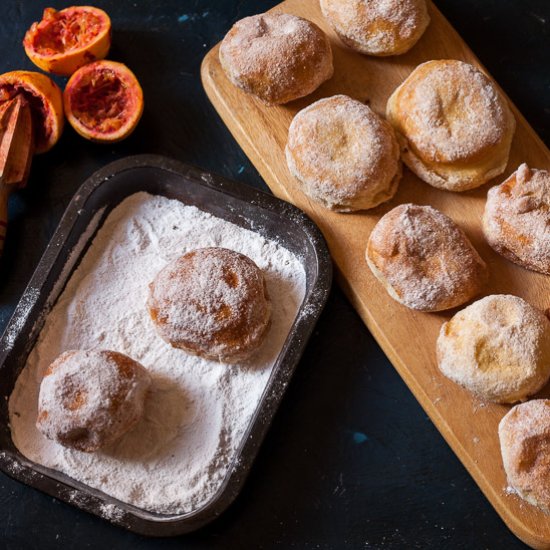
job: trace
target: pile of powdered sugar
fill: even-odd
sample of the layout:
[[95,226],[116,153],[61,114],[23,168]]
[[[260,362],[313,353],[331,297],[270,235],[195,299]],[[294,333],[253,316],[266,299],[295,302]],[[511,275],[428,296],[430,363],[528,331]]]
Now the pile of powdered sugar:
[[[305,293],[305,274],[299,259],[280,245],[261,236],[174,200],[138,192],[123,201],[108,217],[47,318],[38,340],[17,382],[9,402],[10,420],[13,440],[18,449],[30,460],[65,473],[71,477],[123,501],[151,511],[174,513],[188,512],[205,504],[220,487],[257,407],[276,359],[289,332]],[[187,354],[168,345],[157,334],[145,306],[150,282],[168,262],[192,249],[219,245],[240,252],[253,259],[264,272],[273,308],[271,325],[262,348],[246,363],[231,365],[218,363]],[[110,349],[124,353],[142,363],[153,376],[152,389],[146,400],[144,417],[131,431],[110,447],[95,453],[85,453],[65,448],[43,437],[35,427],[39,386],[45,369],[62,352],[71,349]]]

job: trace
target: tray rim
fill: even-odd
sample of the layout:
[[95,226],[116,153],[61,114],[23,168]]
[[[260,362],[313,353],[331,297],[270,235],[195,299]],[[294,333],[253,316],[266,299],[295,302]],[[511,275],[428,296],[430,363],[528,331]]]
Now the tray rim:
[[[78,243],[63,256],[63,245],[70,235],[86,202],[95,191],[114,177],[126,171],[145,168],[168,172],[175,177],[192,180],[213,192],[228,195],[259,211],[268,211],[282,219],[291,219],[303,232],[315,254],[316,275],[311,286],[306,292],[286,339],[276,360],[254,413],[220,487],[205,504],[190,512],[179,514],[156,514],[125,503],[56,471],[32,462],[21,454],[0,448],[0,470],[10,477],[61,500],[136,533],[152,536],[173,536],[193,531],[218,517],[237,497],[256,459],[258,452],[312,332],[328,298],[332,281],[332,263],[324,237],[311,219],[297,207],[274,196],[249,186],[160,155],[141,154],[127,157],[114,161],[99,169],[86,179],[73,196],[64,213],[13,313],[0,339],[0,373],[5,367],[5,362],[12,350],[13,344],[22,334],[21,314],[26,310],[26,319],[31,318],[36,308],[36,300],[29,309],[25,301],[41,290],[50,272],[59,261],[67,262]],[[62,286],[50,307],[54,305],[108,214],[130,193],[109,207],[89,236],[77,260],[66,275]],[[101,509],[106,505],[116,505],[117,514],[107,514]],[[93,220],[93,212],[86,221],[89,227]],[[306,271],[305,259],[298,258]],[[240,459],[248,451],[247,461]],[[279,385],[281,390],[275,391],[274,386]],[[37,320],[44,311],[38,311]]]

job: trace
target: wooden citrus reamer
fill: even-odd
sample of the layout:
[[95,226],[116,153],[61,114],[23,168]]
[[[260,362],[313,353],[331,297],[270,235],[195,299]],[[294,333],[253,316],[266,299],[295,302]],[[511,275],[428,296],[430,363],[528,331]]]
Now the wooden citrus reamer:
[[8,221],[8,202],[10,193],[14,190],[22,187],[26,184],[34,151],[34,140],[32,120],[30,107],[23,95],[19,94],[2,105],[0,115],[0,255],[3,251]]

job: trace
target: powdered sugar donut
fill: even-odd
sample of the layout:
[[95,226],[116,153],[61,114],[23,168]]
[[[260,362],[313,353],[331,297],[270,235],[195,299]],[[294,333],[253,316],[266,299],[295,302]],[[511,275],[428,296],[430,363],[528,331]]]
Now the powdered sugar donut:
[[506,167],[515,127],[515,120],[506,100],[487,76],[474,66],[457,60],[434,60],[419,65],[395,91],[388,100],[387,117],[395,129],[401,146],[403,160],[416,175],[432,186],[453,191],[465,191],[479,186],[503,172]]
[[147,306],[151,317],[160,336],[172,346],[206,358],[222,361],[233,362],[245,359],[261,345],[270,320],[271,306],[263,274],[259,267],[248,257],[228,249],[213,247],[191,251],[167,265],[155,278],[149,286],[150,290]]
[[464,303],[480,292],[488,277],[487,267],[464,233],[451,219],[432,207],[409,204],[404,204],[393,209],[382,217],[372,231],[367,244],[366,259],[371,270],[393,298],[410,308],[422,311],[438,311],[455,307]]
[[332,52],[328,38],[318,26],[308,20],[290,14],[276,13],[266,13],[245,18],[237,22],[225,36],[220,47],[219,56],[222,67],[230,80],[241,89],[256,96],[268,104],[282,104],[310,94],[333,75]]
[[501,403],[513,403],[537,392],[547,383],[550,375],[550,322],[543,313],[519,297],[508,295],[491,295],[477,301],[456,314],[453,318],[442,326],[437,342],[437,355],[439,367],[443,374],[484,400]]
[[507,180],[489,190],[483,218],[483,231],[486,239],[491,247],[508,259],[526,268],[550,275],[550,240],[547,235],[550,224],[550,173],[544,170],[531,169],[524,163]]
[[320,4],[324,16],[343,42],[350,47],[364,54],[380,56],[398,55],[404,53],[414,46],[426,29],[430,21],[425,0],[321,0]]
[[146,394],[151,382],[150,376],[144,367],[124,354],[109,350],[91,351],[77,351],[65,351],[46,370],[40,388],[37,427],[45,436],[67,447],[87,452],[95,451],[118,439],[135,425],[142,416]]
[[535,399],[515,406],[504,416],[499,424],[499,436],[503,463],[508,482],[521,498],[545,511],[550,513],[550,470],[548,466],[550,462],[550,399]]
[[286,156],[289,169],[302,185],[303,191],[310,197],[330,209],[342,212],[372,208],[392,198],[396,191],[402,173],[398,144],[393,130],[389,124],[366,105],[345,95],[338,95],[315,102],[298,113],[294,118],[289,129]]

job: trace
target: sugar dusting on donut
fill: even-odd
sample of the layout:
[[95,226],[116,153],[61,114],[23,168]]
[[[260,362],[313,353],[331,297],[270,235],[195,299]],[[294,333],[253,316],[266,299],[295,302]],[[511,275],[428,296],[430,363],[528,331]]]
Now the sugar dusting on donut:
[[503,183],[489,190],[483,218],[483,229],[488,242],[494,249],[515,263],[546,274],[550,274],[550,174],[544,170],[531,169],[524,163]]
[[367,106],[344,95],[338,95],[316,101],[298,113],[291,123],[286,151],[287,162],[291,171],[305,186],[305,192],[328,207],[340,211],[373,207],[392,197],[396,190],[401,173],[398,144],[391,126]]
[[451,60],[436,66],[434,70],[421,71],[422,78],[413,78],[404,92],[403,106],[406,110],[406,127],[410,129],[406,137],[422,155],[425,159],[436,162],[454,162],[469,159],[499,144],[508,130],[509,120],[508,108],[493,84],[480,70],[464,62]]
[[192,251],[179,258],[164,268],[150,285],[149,309],[160,335],[175,347],[179,347],[202,356],[220,360],[241,359],[257,348],[268,325],[270,314],[270,304],[261,270],[247,257],[231,250],[212,247]]
[[223,40],[220,49],[220,60],[225,71],[233,83],[248,92],[256,95],[268,103],[284,103],[309,94],[333,74],[332,53],[328,39],[318,26],[307,20],[290,14],[274,13],[267,13],[244,18],[236,23]]
[[437,354],[439,367],[443,374],[484,400],[502,403],[513,403],[535,393],[545,385],[550,374],[550,323],[543,313],[519,297],[510,295],[491,295],[478,300],[453,316],[451,320],[442,326],[437,342]]
[[428,25],[430,20],[424,0],[321,0],[321,5],[324,15],[334,27],[341,39],[348,45],[366,53],[377,55],[388,55],[402,53],[411,47],[422,34]]
[[550,443],[550,399],[535,399],[515,406],[503,417],[499,424],[499,436],[503,463],[508,481],[515,493],[530,503],[549,513],[550,509],[550,457],[548,450]]
[[120,353],[106,350],[68,351],[60,355],[46,370],[40,389],[37,427],[49,438],[69,447],[88,452],[104,447],[115,440],[137,423],[143,411],[145,395],[151,381],[149,374],[139,363]]
[[478,293],[487,280],[487,267],[464,233],[451,219],[432,207],[406,204],[395,208],[382,217],[373,230],[367,244],[367,261],[377,277],[383,281],[391,295],[409,308],[424,311],[436,311],[460,305]]

